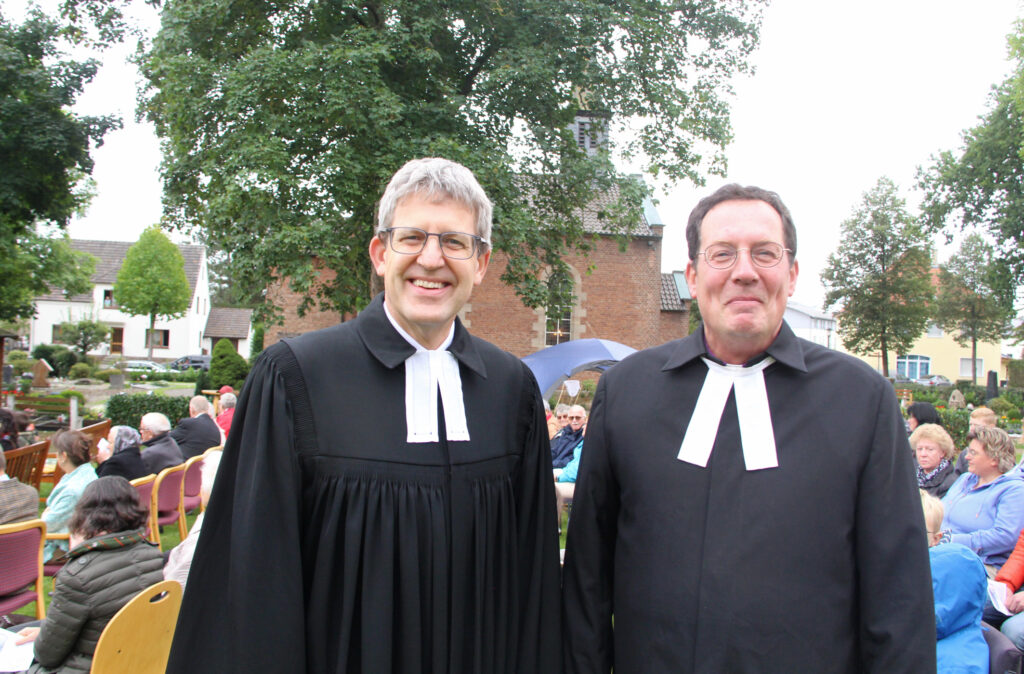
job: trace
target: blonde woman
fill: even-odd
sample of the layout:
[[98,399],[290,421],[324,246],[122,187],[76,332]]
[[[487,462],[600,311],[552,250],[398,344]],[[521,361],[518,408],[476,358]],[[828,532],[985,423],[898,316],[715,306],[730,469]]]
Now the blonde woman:
[[919,488],[938,498],[943,498],[958,477],[953,462],[955,448],[951,436],[940,425],[928,423],[919,425],[910,436],[910,444],[915,453],[917,464],[917,478]]

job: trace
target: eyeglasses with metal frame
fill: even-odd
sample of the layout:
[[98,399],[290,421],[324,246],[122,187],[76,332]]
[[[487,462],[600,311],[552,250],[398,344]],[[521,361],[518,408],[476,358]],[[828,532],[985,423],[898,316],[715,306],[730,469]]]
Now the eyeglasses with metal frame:
[[730,244],[718,243],[709,246],[698,254],[704,256],[707,263],[712,268],[722,270],[731,268],[736,262],[740,252],[745,250],[749,252],[751,261],[755,266],[763,268],[771,268],[777,266],[782,260],[786,253],[792,253],[792,251],[777,243],[771,242],[763,242],[748,248],[736,248]]
[[431,233],[417,228],[407,227],[391,227],[379,231],[379,235],[387,235],[391,249],[397,253],[407,255],[418,255],[423,251],[430,237],[437,237],[442,255],[448,259],[461,260],[472,258],[475,252],[489,246],[489,241],[477,235],[461,232],[451,232]]

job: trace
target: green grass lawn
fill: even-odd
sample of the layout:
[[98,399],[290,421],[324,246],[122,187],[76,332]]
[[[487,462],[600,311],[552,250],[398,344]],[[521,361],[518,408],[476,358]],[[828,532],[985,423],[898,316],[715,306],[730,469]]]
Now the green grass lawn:
[[[180,543],[179,529],[175,523],[163,527],[160,537],[163,552],[168,552]],[[50,594],[53,589],[53,577],[46,577],[44,583],[44,598],[47,610],[51,599]],[[36,617],[36,607],[34,602],[19,609],[14,613]],[[186,516],[186,531],[190,530],[198,514],[198,510]],[[48,495],[52,488],[52,484],[44,483],[39,493],[44,497]],[[45,507],[45,503],[41,501],[39,511],[41,514]]]

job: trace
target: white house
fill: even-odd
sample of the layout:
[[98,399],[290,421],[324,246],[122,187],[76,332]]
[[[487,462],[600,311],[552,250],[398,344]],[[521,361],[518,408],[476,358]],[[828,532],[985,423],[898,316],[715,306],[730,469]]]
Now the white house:
[[[98,259],[92,279],[93,287],[90,292],[67,299],[57,291],[35,298],[37,314],[30,322],[30,348],[42,343],[59,343],[59,325],[65,321],[97,320],[111,327],[109,344],[96,351],[98,355],[118,354],[126,358],[145,358],[148,352],[147,339],[149,320],[148,316],[132,316],[119,310],[113,296],[113,287],[126,254],[132,243],[73,239],[71,245],[73,249],[90,253]],[[203,245],[181,244],[179,248],[184,259],[185,273],[192,292],[192,298],[187,314],[182,318],[167,320],[158,317],[154,326],[157,345],[153,352],[154,359],[169,360],[185,355],[203,353],[204,333],[211,312],[206,249]]]
[[800,304],[789,301],[784,316],[785,320],[797,336],[808,340],[831,349],[836,349],[836,321],[831,314]]

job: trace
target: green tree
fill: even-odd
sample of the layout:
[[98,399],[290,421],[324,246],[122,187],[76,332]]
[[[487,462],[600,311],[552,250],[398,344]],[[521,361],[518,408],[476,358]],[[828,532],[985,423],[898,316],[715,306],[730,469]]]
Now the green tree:
[[862,202],[842,225],[842,239],[838,249],[830,255],[821,277],[826,290],[824,309],[840,307],[838,330],[846,349],[864,356],[881,352],[883,374],[889,377],[889,352],[906,353],[915,340],[924,333],[930,314],[930,304],[934,296],[930,278],[930,247],[926,236],[906,209],[905,200],[899,196],[897,187],[890,179],[882,177],[873,189],[863,195]]
[[250,368],[246,359],[239,354],[233,344],[228,339],[221,339],[215,345],[212,352],[209,376],[212,388],[218,389],[225,385],[231,386],[237,391],[241,389]]
[[87,353],[106,341],[110,331],[108,326],[102,322],[85,319],[77,322],[62,322],[59,327],[63,342],[72,344],[78,351],[81,361],[87,361]]
[[977,384],[977,341],[999,341],[1008,330],[1013,311],[1013,288],[1008,286],[994,261],[996,257],[994,248],[976,233],[966,237],[958,253],[941,267],[935,312],[936,322],[952,334],[959,345],[971,347],[972,369],[972,382]]
[[978,124],[962,133],[962,147],[955,152],[945,151],[934,157],[930,166],[919,170],[918,178],[924,197],[921,208],[923,222],[932,231],[945,230],[950,240],[954,230],[988,231],[997,248],[997,271],[1009,278],[1001,283],[1024,283],[1024,151],[1024,22],[1018,22],[1015,34],[1010,37],[1010,53],[1016,60],[1015,72],[1004,82],[993,89],[989,109]]
[[155,336],[155,322],[158,315],[170,320],[182,316],[188,311],[191,300],[191,290],[184,271],[184,261],[180,251],[155,225],[143,232],[138,242],[129,248],[114,287],[114,296],[122,311],[132,315],[144,315],[150,317],[148,355],[152,358]]
[[[638,179],[618,173],[610,161],[612,147],[661,180],[702,182],[705,172],[724,172],[724,145],[731,139],[727,100],[730,76],[746,70],[746,57],[756,45],[762,2],[696,0],[686,3],[580,0],[568,7],[553,1],[389,0],[342,5],[326,2],[224,3],[217,0],[168,0],[163,7],[163,27],[140,62],[149,86],[142,105],[164,143],[165,215],[172,226],[195,231],[212,250],[230,251],[230,278],[246,298],[284,277],[306,300],[300,311],[315,305],[346,311],[360,308],[367,302],[371,275],[365,248],[372,234],[375,205],[393,171],[415,156],[444,156],[470,166],[496,204],[495,249],[513,253],[502,277],[532,307],[548,301],[542,268],[564,269],[563,250],[584,244],[580,207],[599,194],[618,194],[600,213],[609,228],[625,232],[638,218],[646,188]],[[594,151],[580,146],[572,127],[576,114],[586,110],[602,112],[590,116],[590,137],[606,135],[612,140]],[[321,278],[316,263],[335,273]],[[607,134],[629,124],[630,134]],[[261,313],[277,314],[264,304]]]
[[93,165],[89,155],[90,143],[100,144],[105,133],[121,125],[116,118],[80,116],[69,112],[72,104],[97,71],[96,61],[75,61],[61,58],[59,26],[34,10],[22,25],[14,25],[0,17],[0,131],[0,250],[0,321],[34,316],[33,298],[55,287],[70,295],[87,291],[95,258],[70,249],[64,230],[71,215],[84,205],[90,196],[84,183]]

